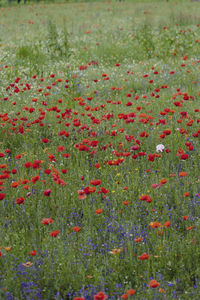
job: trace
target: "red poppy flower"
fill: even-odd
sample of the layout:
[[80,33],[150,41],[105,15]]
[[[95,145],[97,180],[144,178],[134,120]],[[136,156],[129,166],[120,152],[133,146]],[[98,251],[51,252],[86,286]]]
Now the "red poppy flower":
[[90,148],[85,145],[80,145],[78,148],[79,151],[86,151],[86,152],[90,150]]
[[187,176],[187,172],[180,172],[179,175],[180,177],[184,177]]
[[40,178],[40,176],[38,175],[33,177],[32,176],[31,181],[32,183],[36,183]]
[[57,230],[55,230],[52,232],[48,234],[53,237],[57,237],[58,236],[60,232]]
[[49,141],[49,139],[45,138],[43,139],[42,140],[43,143],[48,143]]
[[171,226],[171,222],[170,221],[166,221],[163,225],[165,228],[166,226],[166,228]]
[[126,294],[131,296],[135,294],[136,292],[136,290],[134,289],[131,289],[127,290]]
[[102,193],[105,194],[109,193],[109,190],[107,190],[103,187],[101,187],[99,192],[98,193],[98,194]]
[[68,153],[64,153],[62,156],[66,158],[69,158],[70,156],[70,154]]
[[91,179],[90,184],[96,186],[101,184],[101,180],[92,180]]
[[172,173],[171,172],[170,177],[175,177],[176,175]]
[[96,209],[95,213],[98,215],[99,213],[100,215],[103,210],[104,209]]
[[155,158],[155,155],[153,154],[149,154],[148,157],[148,161],[152,161],[153,162]]
[[46,189],[43,194],[45,195],[43,196],[50,196],[51,192],[51,189]]
[[157,183],[153,184],[152,185],[153,190],[154,189],[158,187],[160,188],[161,186],[161,184],[155,184]]
[[107,298],[107,297],[103,292],[99,292],[99,293],[93,296],[93,300],[103,300]]
[[160,283],[155,280],[151,280],[149,283],[150,288],[156,288],[160,286]]
[[140,135],[140,137],[148,137],[150,135],[144,131],[144,133],[143,131]]
[[34,160],[34,162],[31,167],[34,169],[40,169],[41,167],[41,160]]
[[90,194],[95,192],[95,187],[87,187],[85,188],[84,189],[84,193],[87,194],[85,195]]
[[172,134],[171,133],[171,130],[169,129],[167,129],[163,131],[163,134],[168,135]]
[[167,181],[164,177],[160,182],[160,184],[164,184],[168,182]]
[[43,171],[48,175],[52,172],[50,169],[46,169],[46,170]]
[[43,218],[42,222],[40,222],[44,225],[48,225],[54,222],[51,218]]
[[135,242],[137,242],[138,243],[142,241],[143,239],[144,238],[140,237],[136,239],[135,238]]
[[81,227],[77,226],[72,228],[74,230],[72,231],[79,232],[81,229]]
[[188,231],[194,228],[194,226],[190,226],[185,229]]
[[100,164],[98,163],[97,162],[94,166],[96,167],[94,168],[98,168],[96,169],[100,168]]
[[29,180],[27,179],[25,179],[21,181],[21,184],[25,184],[29,183]]
[[181,160],[185,160],[189,158],[189,155],[187,154],[182,154],[180,157]]
[[140,256],[137,257],[141,260],[149,260],[147,259],[151,256],[149,254],[145,253]]
[[189,192],[185,192],[184,195],[185,197],[189,197],[190,195],[190,193]]
[[181,102],[177,101],[173,103],[175,104],[174,105],[178,107],[182,107],[182,106]]
[[21,198],[16,199],[15,204],[24,204],[25,198],[23,197],[19,197]]
[[148,203],[151,203],[152,202],[152,198],[148,195],[146,194],[144,194],[140,196],[140,200],[145,201]]
[[5,193],[0,193],[0,200],[3,200],[5,197]]
[[157,228],[161,226],[161,224],[159,222],[155,221],[156,222],[152,222],[148,225],[152,228]]
[[58,152],[61,152],[65,150],[65,147],[63,146],[58,146],[57,149]]
[[127,201],[123,201],[123,203],[126,207],[130,202],[128,200]]
[[5,152],[6,153],[11,153],[11,150],[10,149],[6,149]]
[[31,162],[27,162],[23,165],[27,168],[30,168],[32,166]]
[[147,154],[144,152],[138,152],[138,155],[141,156],[145,156]]
[[34,250],[29,253],[29,254],[33,256],[37,255],[36,254],[36,250]]

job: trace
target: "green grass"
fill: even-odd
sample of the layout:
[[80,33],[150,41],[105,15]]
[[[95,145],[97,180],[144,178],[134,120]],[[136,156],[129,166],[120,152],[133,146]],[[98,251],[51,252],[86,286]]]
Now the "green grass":
[[[199,78],[200,8],[198,3],[186,1],[142,1],[109,2],[93,1],[70,3],[32,3],[0,7],[0,169],[0,248],[0,299],[74,299],[81,296],[88,300],[97,299],[94,295],[101,291],[111,299],[131,298],[140,299],[198,299],[200,291],[199,278],[199,215],[199,179],[199,146],[200,99]],[[153,278],[160,284],[155,288],[150,288],[149,283]],[[164,152],[155,152],[158,144],[164,144]],[[136,293],[132,296],[127,294],[128,289],[135,289]],[[60,232],[55,238],[49,234],[56,230]],[[141,195],[149,195],[146,202],[141,200]],[[140,258],[145,252],[149,255],[145,261]],[[44,219],[49,219],[50,225],[41,224]],[[100,180],[95,189],[92,180]],[[43,193],[51,189],[49,197]]]

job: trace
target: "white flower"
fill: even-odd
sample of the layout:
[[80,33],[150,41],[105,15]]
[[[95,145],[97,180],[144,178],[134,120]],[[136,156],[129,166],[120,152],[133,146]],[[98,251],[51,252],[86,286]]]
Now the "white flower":
[[163,151],[165,147],[163,144],[160,144],[156,146],[156,152],[160,152],[158,151],[162,152],[163,152]]

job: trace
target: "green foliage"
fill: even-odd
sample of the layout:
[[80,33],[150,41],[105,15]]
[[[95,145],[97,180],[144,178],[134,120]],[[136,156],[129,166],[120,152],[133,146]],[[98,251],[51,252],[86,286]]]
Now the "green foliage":
[[16,51],[16,56],[15,61],[16,59],[16,64],[19,66],[26,64],[30,66],[29,67],[33,72],[40,73],[41,69],[41,66],[45,64],[46,60],[46,56],[45,55],[41,50],[40,46],[38,43],[36,44],[22,45],[17,48]]
[[140,56],[140,58],[144,57],[148,59],[154,57],[155,46],[155,42],[154,33],[152,30],[151,26],[149,23],[145,22],[142,26],[138,26],[140,27],[136,29],[135,34],[135,39],[137,42],[137,43],[134,48],[134,53],[138,52]]
[[47,30],[48,30],[47,41],[47,48],[52,59],[62,58],[69,58],[71,54],[70,46],[69,45],[69,36],[66,27],[65,23],[63,27],[63,28],[59,33],[59,31],[55,23],[54,23],[50,20],[49,19]]
[[[104,291],[110,298],[118,300],[129,289],[136,289],[135,299],[198,299],[200,290],[199,217],[199,172],[200,168],[198,131],[199,127],[199,50],[200,32],[198,3],[162,1],[128,1],[122,2],[80,1],[65,3],[43,3],[3,8],[0,20],[1,37],[0,72],[0,194],[5,193],[5,198],[0,201],[0,299],[71,299],[86,295],[90,300],[98,291]],[[164,293],[149,287],[149,281],[153,278],[158,280]],[[96,178],[102,181],[90,193],[86,187],[94,187],[90,182]],[[152,202],[139,200],[143,193],[152,196]],[[165,152],[156,153],[156,145],[164,143]],[[150,254],[149,258],[143,261],[138,257],[144,253]],[[185,160],[180,158],[182,151],[190,156]],[[24,197],[24,204],[17,204],[16,199]],[[50,196],[43,195],[46,188],[51,190]],[[58,229],[59,235],[54,237],[49,234]],[[171,134],[162,136],[163,131],[170,129]],[[50,218],[54,221],[47,224],[42,220]],[[187,170],[187,176],[181,177],[179,173]],[[80,226],[80,232],[74,232],[74,226]],[[152,228],[155,221],[161,224],[156,228]],[[170,226],[164,225],[166,221],[171,221]],[[153,162],[149,158],[150,154],[154,156]],[[102,208],[101,214],[95,212]]]

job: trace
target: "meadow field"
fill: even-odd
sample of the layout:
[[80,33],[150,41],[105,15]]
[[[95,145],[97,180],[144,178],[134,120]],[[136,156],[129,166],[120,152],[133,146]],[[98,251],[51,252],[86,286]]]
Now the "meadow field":
[[82,3],[31,3],[0,7],[0,300],[56,300],[153,299],[200,299],[200,47],[200,3],[187,1],[152,1],[136,1],[101,1]]

